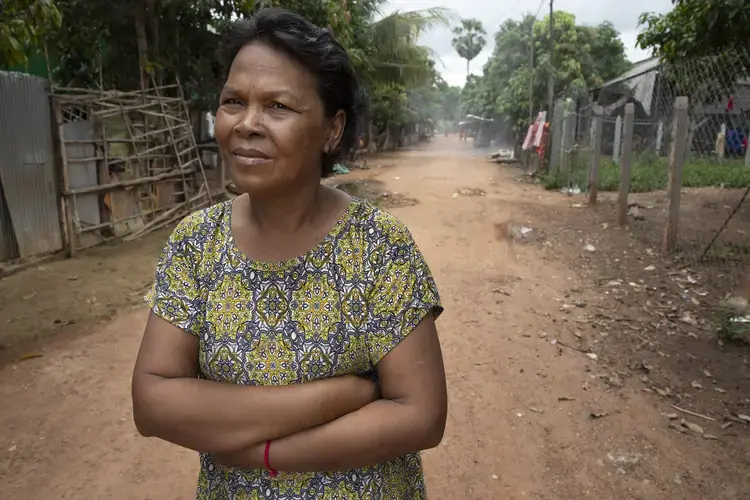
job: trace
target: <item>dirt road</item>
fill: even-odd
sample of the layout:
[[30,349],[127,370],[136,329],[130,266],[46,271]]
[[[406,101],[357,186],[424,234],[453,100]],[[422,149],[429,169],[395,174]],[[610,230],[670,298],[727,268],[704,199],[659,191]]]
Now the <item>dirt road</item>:
[[[368,179],[381,182],[390,200],[417,200],[389,209],[409,226],[435,274],[446,309],[438,324],[443,345],[450,393],[450,408],[446,435],[440,446],[423,454],[431,499],[737,499],[750,497],[747,448],[749,430],[742,427],[716,440],[668,429],[668,404],[644,391],[638,379],[613,381],[621,366],[618,352],[608,349],[604,334],[576,316],[597,305],[604,297],[568,262],[555,239],[555,218],[570,202],[558,193],[547,193],[535,186],[516,182],[517,170],[488,163],[452,138],[440,138],[427,148],[372,159],[370,171],[359,171],[335,180]],[[0,377],[0,481],[3,499],[193,499],[198,463],[194,454],[162,442],[139,437],[132,422],[129,389],[131,371],[147,311],[136,301],[151,279],[151,271],[166,233],[133,244],[101,249],[70,262],[56,262],[0,281],[0,325],[6,345]],[[718,423],[692,419],[714,435],[720,433]],[[519,233],[521,225],[534,230],[512,242],[500,235]],[[22,352],[40,353],[42,357],[19,361]],[[587,349],[576,350],[576,339],[588,338]],[[510,230],[497,232],[496,224],[510,221]],[[740,356],[733,371],[745,373]],[[735,389],[748,390],[746,378]]]

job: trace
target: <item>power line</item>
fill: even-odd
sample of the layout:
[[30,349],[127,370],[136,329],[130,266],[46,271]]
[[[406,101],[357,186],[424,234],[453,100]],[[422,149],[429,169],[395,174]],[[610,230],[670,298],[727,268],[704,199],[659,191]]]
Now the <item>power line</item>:
[[541,0],[535,15],[534,16],[534,20],[536,20],[537,19],[542,8],[547,0]]

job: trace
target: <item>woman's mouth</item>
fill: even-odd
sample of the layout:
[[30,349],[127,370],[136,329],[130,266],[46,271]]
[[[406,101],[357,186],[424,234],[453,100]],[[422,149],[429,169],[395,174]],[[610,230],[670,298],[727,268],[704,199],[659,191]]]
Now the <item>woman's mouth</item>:
[[272,163],[273,159],[261,151],[253,148],[241,148],[235,148],[232,152],[233,157],[239,164],[251,166]]
[[245,156],[235,153],[233,153],[234,158],[237,163],[250,166],[255,165],[268,164],[274,161],[270,158]]

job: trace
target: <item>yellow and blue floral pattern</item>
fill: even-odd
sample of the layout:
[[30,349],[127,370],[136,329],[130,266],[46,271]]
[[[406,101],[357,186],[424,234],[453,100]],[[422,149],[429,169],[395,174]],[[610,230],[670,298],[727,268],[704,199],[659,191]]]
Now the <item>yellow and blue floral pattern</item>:
[[[427,265],[407,228],[396,218],[365,201],[353,199],[347,211],[324,241],[300,258],[274,263],[250,261],[236,246],[231,234],[231,200],[187,216],[172,233],[158,263],[154,286],[145,298],[155,314],[199,338],[200,376],[213,380],[237,384],[272,386],[299,383],[340,375],[367,373],[428,314],[439,315],[442,311],[436,286]],[[420,454],[409,454],[384,463],[352,471],[298,474],[286,473],[272,480],[264,470],[226,468],[213,463],[210,456],[202,454],[197,496],[198,500],[261,499],[266,500],[351,499],[416,500],[426,498]]]

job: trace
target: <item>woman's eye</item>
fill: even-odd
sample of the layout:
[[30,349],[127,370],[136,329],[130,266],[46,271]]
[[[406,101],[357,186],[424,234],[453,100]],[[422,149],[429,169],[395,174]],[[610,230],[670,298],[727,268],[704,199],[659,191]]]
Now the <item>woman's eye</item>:
[[240,100],[235,98],[228,98],[230,99],[225,99],[222,103],[222,105],[241,105],[244,103]]
[[273,102],[270,107],[272,108],[270,109],[289,110],[290,108],[282,104],[277,102]]

